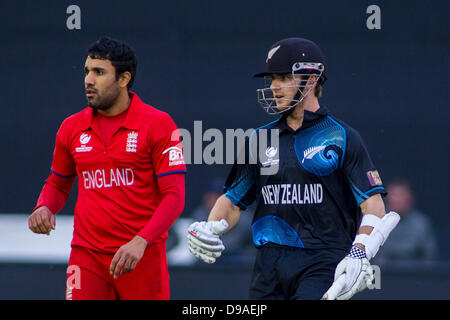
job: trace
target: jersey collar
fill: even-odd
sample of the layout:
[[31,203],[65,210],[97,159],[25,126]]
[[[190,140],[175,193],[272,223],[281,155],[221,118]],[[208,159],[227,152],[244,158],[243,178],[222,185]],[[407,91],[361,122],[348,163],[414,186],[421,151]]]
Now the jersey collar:
[[[127,115],[122,126],[122,127],[133,130],[137,130],[139,129],[142,117],[142,113],[141,110],[144,104],[141,100],[136,93],[129,91],[129,93],[131,100],[128,111]],[[83,130],[86,130],[90,128],[93,128],[95,119],[95,110],[89,107],[87,107],[83,123]]]
[[[324,106],[320,106],[320,107],[317,111],[313,112],[305,110],[304,113],[304,117],[302,125],[297,131],[303,130],[308,128],[312,126],[325,117],[329,114],[329,110]],[[280,132],[287,131],[292,133],[296,133],[286,124],[286,119],[287,115],[283,115],[277,123],[277,125],[280,130]]]

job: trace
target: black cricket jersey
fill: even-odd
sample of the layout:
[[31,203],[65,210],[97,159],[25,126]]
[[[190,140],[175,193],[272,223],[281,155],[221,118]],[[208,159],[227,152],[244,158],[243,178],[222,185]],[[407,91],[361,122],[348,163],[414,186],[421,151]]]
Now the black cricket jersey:
[[361,218],[360,203],[378,193],[385,195],[384,187],[362,139],[356,130],[330,115],[328,109],[322,106],[315,112],[305,111],[302,127],[295,131],[288,127],[283,117],[253,131],[248,138],[225,183],[226,196],[243,210],[256,201],[256,207],[252,224],[252,233],[255,246],[260,247],[268,243],[301,248],[349,248],[357,232]]

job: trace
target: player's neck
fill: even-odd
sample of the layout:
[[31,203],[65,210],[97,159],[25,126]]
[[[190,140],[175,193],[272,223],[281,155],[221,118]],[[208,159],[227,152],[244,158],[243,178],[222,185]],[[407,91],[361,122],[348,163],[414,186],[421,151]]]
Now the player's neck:
[[109,108],[105,110],[98,110],[99,113],[105,116],[114,116],[119,114],[126,110],[129,106],[131,101],[131,99],[127,91],[123,90],[120,94],[118,98],[113,105]]
[[289,127],[295,131],[299,129],[302,126],[304,117],[304,111],[306,110],[312,112],[316,112],[320,107],[317,98],[312,96],[308,95],[303,101],[298,104],[294,109],[286,118],[286,123]]

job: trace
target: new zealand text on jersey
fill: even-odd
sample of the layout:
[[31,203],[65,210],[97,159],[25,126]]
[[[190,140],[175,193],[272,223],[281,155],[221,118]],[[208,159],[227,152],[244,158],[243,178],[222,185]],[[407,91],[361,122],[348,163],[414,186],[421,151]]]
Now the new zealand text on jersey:
[[276,184],[272,185],[267,185],[262,187],[261,191],[265,204],[317,204],[322,202],[323,198],[323,188],[321,184]]

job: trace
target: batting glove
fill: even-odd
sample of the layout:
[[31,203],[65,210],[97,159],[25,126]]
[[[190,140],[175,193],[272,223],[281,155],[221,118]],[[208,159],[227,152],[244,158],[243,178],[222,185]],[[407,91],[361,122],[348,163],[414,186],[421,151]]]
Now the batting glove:
[[214,263],[218,257],[220,257],[222,252],[225,248],[221,239],[222,235],[229,226],[226,220],[223,219],[219,221],[208,221],[194,222],[189,226],[188,231],[189,250],[194,256],[210,264]]
[[363,290],[373,282],[374,277],[372,268],[366,255],[365,251],[356,246],[352,246],[349,254],[337,265],[335,273],[335,281],[343,274],[345,274],[345,284],[343,288],[340,292],[337,297],[338,300],[348,300],[355,294]]

